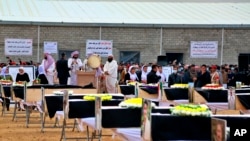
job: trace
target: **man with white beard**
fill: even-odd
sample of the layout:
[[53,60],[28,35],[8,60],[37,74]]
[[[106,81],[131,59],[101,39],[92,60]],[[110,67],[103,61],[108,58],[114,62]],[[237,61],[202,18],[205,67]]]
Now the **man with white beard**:
[[70,71],[70,84],[73,85],[77,85],[77,71],[80,70],[83,65],[81,59],[78,58],[79,54],[79,52],[77,51],[75,51],[71,53],[71,58],[68,59],[68,66],[71,70]]
[[118,66],[117,61],[113,59],[113,55],[111,54],[108,55],[108,60],[104,66],[104,71],[106,82],[106,86],[108,93],[115,93],[116,91],[117,74]]
[[41,64],[42,65],[44,66],[44,71],[49,84],[53,85],[54,84],[54,80],[55,66],[55,61],[53,57],[48,53],[44,53],[44,58]]

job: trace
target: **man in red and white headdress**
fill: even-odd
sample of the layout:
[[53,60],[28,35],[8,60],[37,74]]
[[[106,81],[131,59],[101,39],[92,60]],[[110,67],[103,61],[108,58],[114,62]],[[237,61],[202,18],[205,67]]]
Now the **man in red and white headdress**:
[[112,58],[114,58],[112,54],[109,54],[108,56],[108,60],[104,66],[104,72],[106,80],[106,86],[108,93],[115,93],[116,91],[117,74],[118,66],[117,61]]
[[79,52],[77,51],[75,51],[71,53],[71,58],[68,59],[68,66],[70,69],[70,84],[73,85],[77,85],[77,76],[76,72],[81,69],[81,68],[83,65],[82,61],[80,61],[82,60],[78,58],[79,56]]
[[55,61],[53,57],[52,57],[50,53],[44,53],[44,58],[41,64],[42,65],[44,66],[44,71],[49,84],[53,85],[54,83],[54,77],[55,65]]

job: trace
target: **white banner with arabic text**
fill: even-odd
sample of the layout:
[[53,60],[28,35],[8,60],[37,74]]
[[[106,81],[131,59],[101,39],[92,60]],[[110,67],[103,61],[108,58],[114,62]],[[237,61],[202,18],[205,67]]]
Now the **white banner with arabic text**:
[[12,39],[9,38],[5,39],[5,54],[6,56],[13,55],[22,55],[31,56],[32,54],[32,39]]
[[218,56],[218,41],[191,41],[190,46],[190,57],[193,58],[217,58]]
[[112,54],[113,42],[112,40],[87,40],[86,45],[86,56],[87,54],[87,53],[91,52],[95,54],[100,55],[102,57],[106,57],[109,55],[107,54]]

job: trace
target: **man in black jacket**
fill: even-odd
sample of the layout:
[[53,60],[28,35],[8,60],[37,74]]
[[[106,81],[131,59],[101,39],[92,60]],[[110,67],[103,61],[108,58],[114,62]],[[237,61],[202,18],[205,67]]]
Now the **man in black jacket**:
[[175,66],[173,68],[173,73],[169,75],[168,82],[168,87],[170,87],[170,86],[178,83],[182,83],[182,79],[180,75],[177,74],[178,68],[179,67]]
[[153,66],[152,64],[152,70],[148,73],[147,78],[147,84],[152,83],[158,83],[161,78],[160,76],[156,76],[158,75],[156,74],[158,69],[158,66],[154,64]]
[[201,71],[199,73],[198,71],[197,80],[195,82],[195,87],[202,87],[206,85],[206,84],[210,84],[211,83],[211,79],[210,74],[206,69],[206,65],[202,65],[201,67]]
[[57,76],[59,80],[59,84],[63,85],[67,85],[68,77],[70,76],[69,73],[70,68],[69,70],[68,66],[67,62],[68,63],[66,59],[65,58],[65,53],[62,53],[61,55],[61,59],[56,62],[56,64]]

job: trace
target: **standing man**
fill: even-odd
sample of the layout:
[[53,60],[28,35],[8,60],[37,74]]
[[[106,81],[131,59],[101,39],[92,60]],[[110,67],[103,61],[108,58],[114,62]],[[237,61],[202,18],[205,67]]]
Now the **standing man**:
[[159,65],[158,68],[158,70],[156,74],[159,76],[161,76],[160,82],[161,82],[165,83],[167,78],[166,79],[166,75],[163,73],[163,69],[162,66]]
[[195,87],[202,87],[206,85],[206,84],[210,84],[211,83],[211,79],[210,74],[206,69],[207,67],[204,63],[201,67],[201,71],[199,73],[198,71],[197,79],[195,83]]
[[44,56],[44,58],[41,65],[45,66],[44,67],[44,71],[47,79],[49,83],[49,84],[53,85],[54,83],[54,77],[55,65],[55,61],[53,57],[48,53],[45,53]]
[[71,58],[68,59],[68,69],[69,67],[71,71],[69,72],[71,72],[70,75],[70,84],[73,85],[77,85],[77,76],[76,72],[81,69],[81,68],[83,65],[81,59],[78,58],[79,54],[79,52],[77,51],[75,51],[71,53]]
[[161,78],[161,76],[157,76],[157,74],[156,74],[158,70],[158,67],[155,63],[153,66],[152,64],[152,69],[151,70],[147,75],[147,84],[154,83],[158,83]]
[[69,74],[69,70],[70,70],[68,66],[68,62],[65,58],[65,53],[62,53],[61,55],[61,59],[56,62],[56,64],[57,76],[59,80],[59,84],[62,85],[67,85],[68,77],[70,76]]
[[106,85],[108,93],[115,93],[116,91],[116,87],[115,85],[117,81],[117,74],[118,66],[117,61],[113,59],[113,55],[111,54],[108,55],[108,60],[104,66],[104,73],[106,77]]

